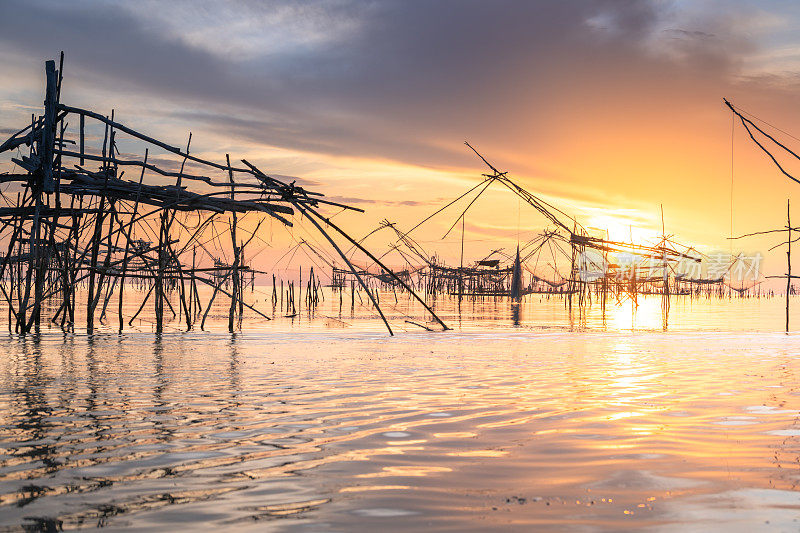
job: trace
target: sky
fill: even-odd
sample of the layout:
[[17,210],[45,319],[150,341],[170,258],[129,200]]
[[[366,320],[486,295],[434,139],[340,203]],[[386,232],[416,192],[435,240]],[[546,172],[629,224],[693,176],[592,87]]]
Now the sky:
[[[731,248],[728,236],[785,226],[786,201],[799,186],[784,178],[733,121],[721,98],[800,138],[800,4],[788,1],[649,1],[627,0],[524,1],[219,1],[0,1],[0,134],[18,130],[42,104],[44,61],[65,52],[63,102],[110,113],[131,126],[179,146],[192,131],[193,152],[218,160],[246,157],[274,174],[292,177],[329,196],[365,209],[365,214],[341,214],[342,225],[359,236],[385,218],[407,228],[480,181],[485,165],[462,144],[467,140],[519,184],[615,239],[647,238],[661,232],[663,207],[665,230],[677,240],[707,251]],[[475,258],[546,227],[546,222],[502,188],[492,188],[472,207],[465,219],[467,255]],[[459,234],[441,238],[460,212],[452,211],[427,223],[414,235],[430,249],[453,260],[461,243]],[[767,252],[775,238],[737,241],[739,250]],[[774,273],[784,272],[781,257],[772,252],[764,265]],[[277,228],[269,234],[276,255],[282,241]]]

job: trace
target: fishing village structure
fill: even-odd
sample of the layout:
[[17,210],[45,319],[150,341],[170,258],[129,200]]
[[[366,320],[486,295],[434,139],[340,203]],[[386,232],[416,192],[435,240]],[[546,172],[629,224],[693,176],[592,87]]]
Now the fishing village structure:
[[[724,105],[731,111],[734,120],[738,118],[740,123],[747,133],[750,139],[760,150],[764,152],[783,175],[795,183],[800,183],[800,179],[791,174],[767,146],[773,146],[792,159],[800,161],[800,156],[785,144],[756,124],[754,120],[767,124],[766,122],[735,106],[728,99],[723,98]],[[786,233],[786,240],[771,247],[769,251],[786,246],[787,269],[785,275],[769,276],[769,278],[786,279],[785,298],[786,302],[785,309],[785,331],[789,333],[790,323],[790,296],[796,294],[792,283],[792,279],[800,279],[800,276],[792,274],[791,251],[792,242],[797,241],[798,237],[793,238],[792,232],[800,232],[800,227],[792,227],[790,205],[791,200],[787,199],[786,211],[787,215],[786,225],[782,228],[753,232],[735,237],[731,236],[731,239],[740,239],[762,235]],[[761,139],[757,138],[757,134]]]
[[[514,182],[505,171],[500,171],[469,144],[465,143],[489,169],[480,182],[406,231],[400,230],[396,224],[385,220],[361,240],[383,230],[391,232],[394,240],[381,257],[393,252],[400,255],[405,280],[433,302],[440,295],[469,299],[510,298],[513,303],[528,294],[543,294],[564,298],[565,306],[580,312],[594,301],[599,303],[604,311],[607,303],[630,299],[636,304],[640,295],[657,295],[662,297],[662,306],[667,312],[671,296],[707,297],[731,294],[744,295],[754,287],[735,288],[727,278],[738,258],[726,258],[724,264],[713,273],[703,275],[701,265],[706,256],[692,247],[682,245],[666,234],[662,216],[662,231],[658,242],[652,245],[616,241],[594,235],[575,218]],[[500,248],[477,260],[465,263],[464,254],[465,217],[468,211],[492,184],[500,184],[542,216],[549,225],[525,242],[518,242],[516,250],[510,253]],[[449,265],[436,254],[428,252],[411,234],[432,218],[459,203],[466,203],[441,239],[461,226],[461,256],[459,265]],[[371,265],[363,265],[359,273],[386,288],[396,283]],[[353,284],[352,274],[343,269],[332,267],[333,287],[341,289]]]
[[[527,294],[545,294],[563,298],[567,308],[581,311],[594,300],[602,306],[647,294],[662,296],[665,311],[672,295],[704,296],[747,293],[753,286],[736,288],[725,279],[735,260],[713,276],[681,271],[681,264],[700,265],[704,254],[678,243],[664,229],[656,245],[616,241],[593,234],[573,217],[517,184],[468,144],[464,143],[489,169],[477,184],[405,232],[388,219],[357,241],[320,210],[325,207],[362,212],[357,208],[326,199],[323,194],[270,176],[245,158],[235,165],[228,154],[222,164],[192,154],[190,133],[184,148],[171,145],[132,129],[114,117],[62,103],[63,53],[59,63],[46,61],[44,111],[0,145],[0,153],[11,152],[16,171],[0,175],[5,206],[0,207],[0,299],[7,307],[9,331],[25,334],[39,327],[43,318],[70,330],[75,327],[81,305],[85,304],[85,325],[88,332],[115,307],[120,332],[152,305],[155,331],[162,332],[166,313],[188,329],[203,328],[213,303],[228,299],[228,330],[238,328],[246,309],[267,320],[271,317],[244,300],[244,289],[254,286],[257,271],[248,261],[249,246],[267,219],[291,227],[294,215],[307,219],[332,252],[327,252],[303,239],[295,247],[330,270],[330,287],[339,292],[340,304],[347,288],[354,307],[357,291],[363,291],[391,334],[392,329],[379,304],[380,291],[407,292],[443,330],[448,328],[433,310],[436,298],[443,295],[460,299],[507,298],[516,303]],[[544,218],[548,226],[510,253],[500,247],[473,261],[464,260],[465,215],[478,199],[494,184],[499,184]],[[462,201],[467,202],[442,238],[461,227],[461,254],[459,265],[449,265],[438,255],[427,251],[411,234],[433,217]],[[273,273],[272,304],[293,314],[300,287],[277,281]],[[378,256],[364,246],[365,239],[380,231],[391,231],[393,243]],[[312,267],[307,273],[305,291],[307,306],[318,304],[322,281]],[[138,289],[136,310],[125,315],[126,286]],[[389,268],[385,258],[390,253],[400,254],[402,266]],[[141,158],[128,151],[131,142],[144,149]],[[201,302],[200,285],[210,287],[210,297]],[[86,300],[76,298],[79,287],[87,289]],[[362,253],[368,260],[359,264],[353,254]],[[256,219],[248,228],[242,225],[243,218]]]
[[[42,320],[49,320],[67,329],[74,328],[80,300],[76,298],[77,288],[85,285],[88,295],[85,302],[86,330],[91,334],[97,321],[103,318],[109,305],[116,304],[120,332],[148,305],[153,306],[156,332],[163,331],[165,313],[169,313],[189,329],[204,322],[215,299],[229,298],[228,328],[233,331],[246,309],[268,320],[268,316],[243,300],[243,289],[255,272],[246,262],[246,250],[267,218],[291,227],[293,216],[302,216],[311,223],[342,260],[371,301],[391,334],[392,330],[374,295],[342,250],[342,240],[363,253],[382,269],[382,273],[417,300],[443,330],[448,328],[410,286],[319,210],[326,206],[355,211],[359,209],[325,199],[322,194],[270,176],[249,161],[217,163],[191,154],[191,133],[184,148],[168,144],[126,126],[114,117],[61,102],[64,53],[58,62],[46,61],[44,111],[0,145],[0,152],[14,152],[11,160],[19,171],[0,174],[0,182],[7,187],[2,196],[5,206],[0,207],[0,241],[5,251],[0,258],[0,298],[7,308],[9,331],[24,334],[39,329]],[[138,309],[131,317],[123,313],[126,284],[145,290]],[[141,159],[119,150],[123,139],[145,144]],[[224,262],[219,256],[222,238],[229,241],[233,261]],[[177,168],[167,168],[153,152],[166,153],[177,161]],[[245,230],[240,222],[247,214],[259,218],[254,230]],[[91,147],[89,129],[97,124],[102,130],[97,146]],[[214,289],[208,301],[201,301],[197,285],[207,285]],[[214,245],[200,237],[212,231]],[[226,230],[218,232],[215,224],[222,222]]]

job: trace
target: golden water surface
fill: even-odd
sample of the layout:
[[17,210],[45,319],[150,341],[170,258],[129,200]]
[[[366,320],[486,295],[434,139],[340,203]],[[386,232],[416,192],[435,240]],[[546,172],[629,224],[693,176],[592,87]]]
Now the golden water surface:
[[0,530],[96,527],[191,530],[232,529],[308,531],[409,530],[611,531],[646,528],[657,531],[800,531],[800,337],[780,333],[782,301],[673,302],[666,330],[658,298],[633,309],[623,306],[570,319],[562,300],[530,299],[518,314],[503,302],[437,303],[455,331],[429,332],[405,322],[397,310],[388,312],[398,335],[389,337],[369,311],[352,311],[330,295],[324,307],[289,318],[276,311],[274,321],[246,319],[241,333],[226,334],[222,306],[207,332],[169,332],[157,338],[145,322],[119,336],[111,325],[92,337],[51,328],[29,338],[5,336],[0,375]]

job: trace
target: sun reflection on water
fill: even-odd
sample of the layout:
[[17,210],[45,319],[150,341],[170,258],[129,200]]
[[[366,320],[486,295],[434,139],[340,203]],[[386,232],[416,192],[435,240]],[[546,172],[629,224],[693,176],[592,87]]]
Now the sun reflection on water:
[[[800,341],[791,336],[641,332],[649,324],[660,324],[660,299],[641,299],[633,333],[500,330],[438,334],[423,332],[391,338],[372,332],[215,335],[195,334],[166,335],[156,343],[147,335],[129,334],[124,343],[115,336],[12,341],[0,366],[0,528],[27,524],[26,516],[54,517],[66,528],[88,523],[165,527],[177,514],[187,523],[229,524],[290,516],[344,530],[365,526],[398,529],[388,518],[402,515],[404,528],[424,528],[437,518],[465,530],[479,517],[488,526],[502,527],[509,520],[523,528],[548,526],[553,529],[577,519],[604,529],[673,524],[675,508],[682,500],[692,506],[695,523],[712,525],[715,497],[734,503],[749,498],[769,507],[797,489],[796,458],[800,451],[795,355]],[[609,315],[609,330],[618,321]]]

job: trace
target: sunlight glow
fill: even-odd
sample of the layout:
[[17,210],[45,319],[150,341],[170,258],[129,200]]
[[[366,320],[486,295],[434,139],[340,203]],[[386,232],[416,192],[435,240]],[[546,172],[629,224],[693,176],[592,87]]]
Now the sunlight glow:
[[652,229],[647,229],[637,226],[638,222],[622,216],[599,214],[601,215],[593,215],[588,219],[587,229],[604,237],[606,232],[610,240],[622,242],[633,242],[637,243],[648,242],[652,242],[658,238],[660,231]]

